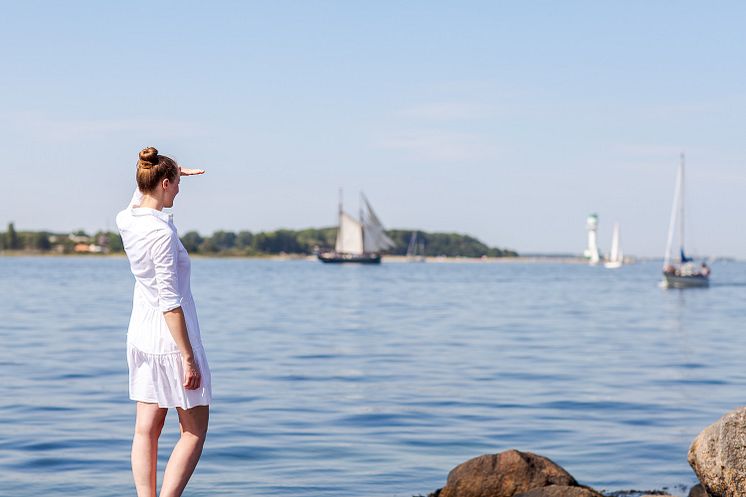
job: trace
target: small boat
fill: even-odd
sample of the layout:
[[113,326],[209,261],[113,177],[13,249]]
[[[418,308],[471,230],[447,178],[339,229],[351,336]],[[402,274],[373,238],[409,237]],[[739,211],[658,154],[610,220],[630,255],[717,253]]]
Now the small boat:
[[705,287],[709,286],[709,267],[703,263],[700,267],[691,262],[687,262],[677,267],[672,265],[664,267],[663,275],[664,279],[660,284],[665,288],[678,288]]
[[611,248],[608,260],[604,264],[605,268],[613,269],[620,268],[623,264],[623,254],[620,245],[620,236],[619,223],[614,223]]
[[376,215],[366,197],[361,191],[361,206],[360,220],[344,211],[340,191],[339,214],[339,224],[335,246],[335,250],[319,253],[317,258],[324,263],[348,263],[379,264],[381,260],[381,251],[392,248],[396,245],[386,234],[382,224]]
[[[692,258],[686,255],[684,247],[684,230],[685,226],[684,219],[684,167],[685,161],[683,153],[678,170],[672,210],[669,227],[666,251],[664,261],[662,287],[667,288],[678,288],[705,287],[709,286],[710,269],[705,262],[697,265]],[[677,227],[678,220],[679,244],[679,250],[676,258],[672,257],[673,238]]]
[[424,247],[424,240],[421,239],[418,241],[417,231],[413,231],[410,240],[407,251],[406,256],[408,262],[425,262]]

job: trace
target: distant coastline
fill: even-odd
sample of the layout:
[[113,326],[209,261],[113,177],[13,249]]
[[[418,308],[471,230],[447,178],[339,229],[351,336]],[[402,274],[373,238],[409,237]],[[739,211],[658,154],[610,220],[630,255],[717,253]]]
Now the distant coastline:
[[[425,262],[432,264],[556,264],[587,265],[589,261],[581,256],[574,257],[570,256],[559,257],[555,256],[524,256],[502,257],[473,257],[451,256],[434,256],[425,258]],[[0,257],[51,257],[74,258],[126,258],[125,254],[121,252],[99,253],[63,253],[17,250],[0,250]],[[316,255],[296,254],[229,255],[213,254],[196,254],[190,256],[195,259],[239,259],[281,261],[301,261],[318,262]],[[381,262],[395,264],[411,262],[406,256],[384,255]]]
[[[336,239],[337,227],[296,230],[283,229],[253,233],[245,230],[237,232],[219,230],[208,236],[204,236],[195,231],[186,232],[180,236],[181,241],[190,254],[218,257],[270,257],[275,256],[300,258],[312,256],[322,251],[333,249]],[[117,232],[103,231],[89,234],[81,230],[70,233],[55,233],[44,231],[17,231],[11,222],[6,231],[0,233],[0,255],[25,255],[44,254],[67,255],[71,254],[86,255],[124,254],[121,238]],[[511,258],[519,255],[515,250],[491,247],[471,235],[455,233],[425,232],[421,230],[397,230],[385,231],[395,244],[394,248],[383,253],[384,256],[405,256],[411,238],[415,233],[425,254],[430,257],[465,258]]]

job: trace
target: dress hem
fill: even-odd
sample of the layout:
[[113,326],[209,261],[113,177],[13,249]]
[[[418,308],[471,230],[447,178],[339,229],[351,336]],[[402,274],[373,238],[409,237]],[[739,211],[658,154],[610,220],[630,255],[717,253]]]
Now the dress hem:
[[174,404],[163,405],[156,400],[146,400],[130,397],[131,401],[144,403],[149,404],[156,404],[160,408],[167,408],[165,409],[174,408],[180,408],[184,410],[188,410],[195,407],[206,406],[211,406],[211,400],[205,403],[197,403],[193,404],[188,407],[178,404],[174,403]]

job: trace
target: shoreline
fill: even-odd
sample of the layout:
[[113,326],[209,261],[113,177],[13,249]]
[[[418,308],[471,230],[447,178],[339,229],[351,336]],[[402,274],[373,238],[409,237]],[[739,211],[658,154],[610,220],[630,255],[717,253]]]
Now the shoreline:
[[[477,264],[558,264],[587,265],[588,261],[584,257],[560,256],[526,256],[504,257],[474,257],[452,256],[427,256],[424,261],[411,261],[407,256],[391,255],[383,255],[382,263],[400,264],[405,263],[425,263],[440,264],[444,263]],[[296,254],[241,255],[198,254],[189,254],[193,259],[241,259],[287,261],[301,261],[318,262],[316,255]],[[19,251],[0,251],[0,257],[36,257],[43,258],[48,257],[71,258],[126,258],[125,253],[111,253],[107,254],[97,253],[62,253]]]
[[[505,257],[480,257],[476,258],[466,257],[432,256],[427,256],[423,262],[428,263],[453,263],[476,264],[493,264],[497,263],[502,264],[506,263],[521,264],[575,264],[588,265],[588,260],[582,257],[562,256],[527,256]],[[382,256],[382,262],[387,263],[416,263],[416,261],[410,261],[407,256]]]

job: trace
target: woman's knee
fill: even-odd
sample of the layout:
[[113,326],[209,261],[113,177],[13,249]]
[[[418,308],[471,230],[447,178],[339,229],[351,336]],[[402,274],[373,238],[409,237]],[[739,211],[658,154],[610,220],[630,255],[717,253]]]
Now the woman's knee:
[[167,412],[168,410],[147,405],[138,406],[135,428],[135,434],[154,438],[159,437],[164,426]]
[[180,424],[182,435],[188,435],[194,437],[203,443],[207,435],[209,419],[209,406],[199,406],[186,410],[178,409]]
[[158,438],[160,435],[164,426],[164,420],[154,420],[151,422],[140,422],[136,423],[135,432],[137,435],[146,436],[150,438]]

